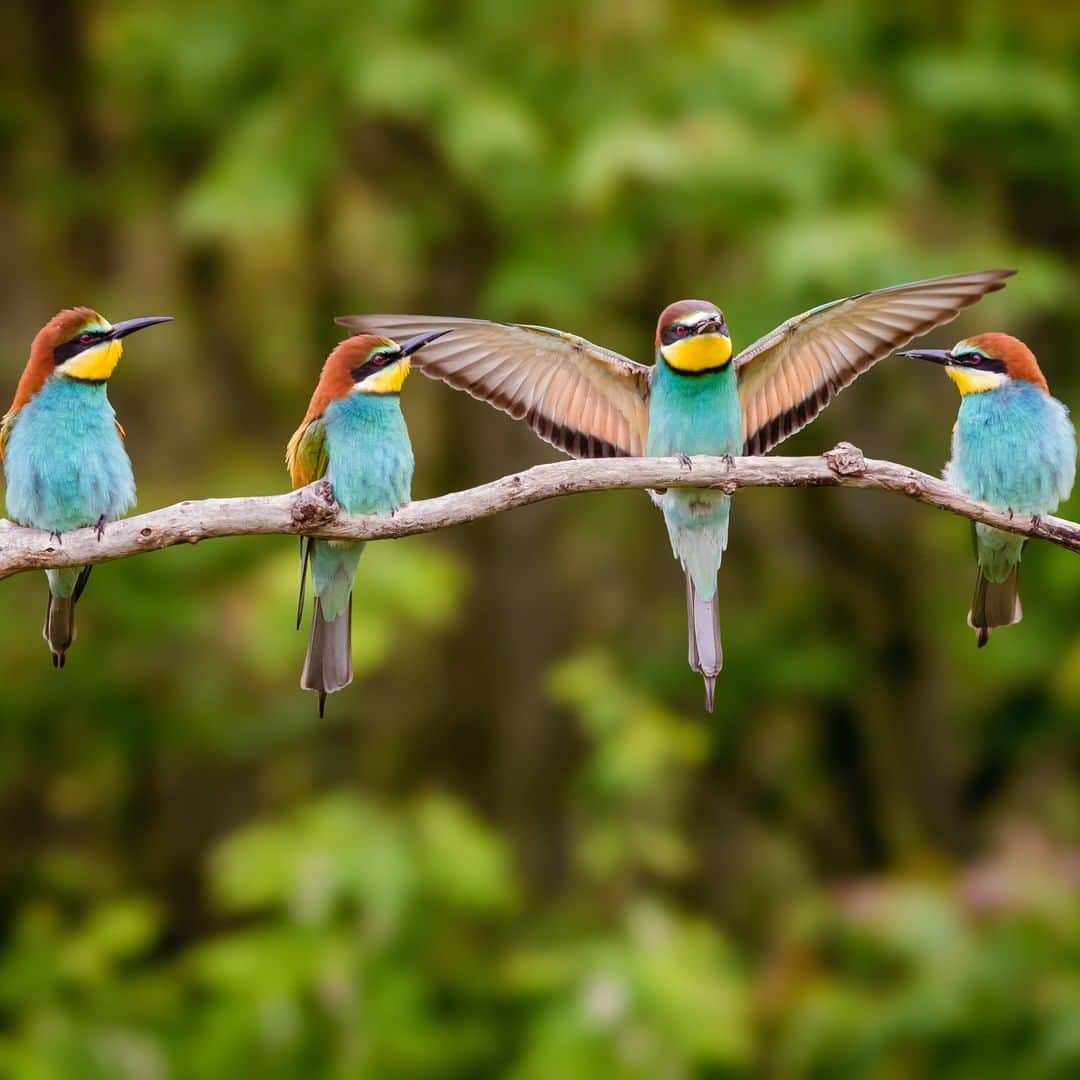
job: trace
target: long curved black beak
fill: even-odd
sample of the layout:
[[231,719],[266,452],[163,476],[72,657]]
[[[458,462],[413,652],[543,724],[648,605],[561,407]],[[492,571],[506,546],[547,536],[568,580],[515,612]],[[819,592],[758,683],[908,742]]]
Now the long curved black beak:
[[109,338],[114,339],[119,339],[156,324],[173,321],[173,316],[147,316],[124,320],[113,325]]
[[411,355],[419,350],[432,341],[450,332],[449,328],[430,332],[426,332],[408,339],[399,345],[401,355],[406,357]]
[[933,349],[920,349],[898,352],[896,355],[904,357],[922,360],[946,366],[950,365],[954,359],[952,354],[949,350]]

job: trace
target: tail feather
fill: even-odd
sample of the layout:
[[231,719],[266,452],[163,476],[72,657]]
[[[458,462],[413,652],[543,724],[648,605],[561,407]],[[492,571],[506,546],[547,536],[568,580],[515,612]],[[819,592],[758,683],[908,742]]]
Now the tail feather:
[[711,714],[714,704],[715,680],[724,665],[720,634],[718,597],[714,594],[710,600],[702,600],[695,589],[691,575],[687,572],[686,577],[689,649],[689,666],[702,675],[705,683],[706,708]]
[[93,569],[93,565],[89,565],[82,568],[77,579],[72,596],[73,603],[77,603],[81,597],[86,587],[88,580]]
[[75,639],[75,601],[73,597],[57,597],[50,592],[45,620],[42,633],[52,655],[53,666],[59,669],[64,667],[67,651]]
[[348,685],[353,679],[351,652],[351,614],[352,600],[350,595],[346,610],[333,620],[326,620],[323,615],[321,601],[316,597],[307,653],[300,681],[301,688],[317,691],[319,695],[319,715],[323,717],[326,696]]
[[313,541],[309,538],[301,536],[300,541],[300,552],[301,558],[296,621],[296,629],[299,630],[302,620],[305,600],[308,566],[312,550]]
[[[53,665],[57,670],[65,667],[66,653],[76,638],[75,615],[75,606],[83,593],[93,566],[81,567],[69,596],[55,595],[51,580],[46,614],[42,632],[51,652]],[[65,587],[59,582],[63,579],[57,578],[59,588]]]
[[1002,582],[988,580],[981,567],[978,571],[972,604],[968,616],[968,625],[975,630],[977,647],[986,646],[993,628],[1010,625],[1020,622],[1023,614],[1018,592],[1019,564],[1015,564]]

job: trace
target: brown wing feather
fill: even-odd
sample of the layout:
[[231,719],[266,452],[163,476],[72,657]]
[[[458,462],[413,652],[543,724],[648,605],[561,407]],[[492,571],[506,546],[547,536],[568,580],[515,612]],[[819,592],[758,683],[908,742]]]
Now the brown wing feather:
[[305,420],[291,437],[287,445],[285,454],[286,466],[294,489],[305,486],[325,475],[328,463],[324,424],[321,416],[309,421]]
[[788,320],[736,356],[744,424],[745,454],[762,454],[806,425],[842,390],[874,364],[922,334],[953,319],[961,311],[988,293],[1002,288],[1013,270],[991,270],[925,280],[866,293],[826,304]]
[[11,410],[0,419],[0,462],[2,462],[6,454],[6,448],[18,414],[15,410]]
[[381,333],[400,341],[433,330],[451,331],[413,355],[412,364],[422,372],[526,422],[544,440],[575,457],[605,457],[643,454],[647,435],[650,368],[573,335],[542,327],[449,317],[393,315],[342,316],[337,321],[355,333]]

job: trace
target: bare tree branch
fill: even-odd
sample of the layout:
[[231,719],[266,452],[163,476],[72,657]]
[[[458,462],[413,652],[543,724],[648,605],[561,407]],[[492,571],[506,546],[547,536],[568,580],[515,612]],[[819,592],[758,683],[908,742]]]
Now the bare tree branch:
[[1013,532],[1044,539],[1080,554],[1080,525],[1054,517],[1037,517],[1000,511],[967,498],[941,480],[896,463],[865,458],[857,448],[843,442],[821,457],[673,458],[625,458],[571,461],[540,465],[478,487],[411,504],[388,516],[350,516],[340,511],[325,480],[282,495],[187,501],[109,524],[100,541],[92,527],[66,533],[59,544],[51,535],[0,519],[0,579],[22,571],[105,562],[182,543],[227,536],[278,534],[305,534],[328,539],[374,540],[401,537],[458,525],[559,496],[608,489],[691,486],[732,491],[748,487],[844,486],[892,491],[928,505]]

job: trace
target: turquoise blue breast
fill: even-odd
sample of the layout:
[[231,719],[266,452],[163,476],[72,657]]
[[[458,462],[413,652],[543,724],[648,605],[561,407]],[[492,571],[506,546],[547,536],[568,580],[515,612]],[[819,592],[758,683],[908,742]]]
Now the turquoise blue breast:
[[115,424],[115,413],[107,398],[105,385],[82,383],[54,376],[23,408],[14,422],[5,454],[7,515],[21,523],[60,532],[119,517],[135,504],[135,486],[131,464]]
[[716,373],[685,375],[674,371],[659,357],[655,366],[651,390],[647,452],[651,456],[666,456],[676,454],[740,454],[743,446],[743,428],[734,365],[730,363]]
[[[329,459],[327,474],[339,504],[350,513],[387,513],[410,501],[414,461],[411,445],[397,395],[368,395],[353,393],[328,405],[324,415]],[[324,617],[334,619],[346,612],[353,581],[363,547],[363,543],[318,541],[314,546],[312,558],[312,576],[316,594],[321,600]]]
[[350,513],[385,513],[396,509],[410,500],[414,460],[410,440],[397,395],[371,395],[353,393],[328,405],[324,416],[329,462],[327,477],[332,484],[338,503]]
[[998,389],[963,397],[953,437],[952,457],[945,470],[945,479],[976,499],[1001,507],[1029,513],[1049,513],[1071,492],[1075,476],[1076,452],[1075,432],[1065,405],[1027,382],[1011,382]]

